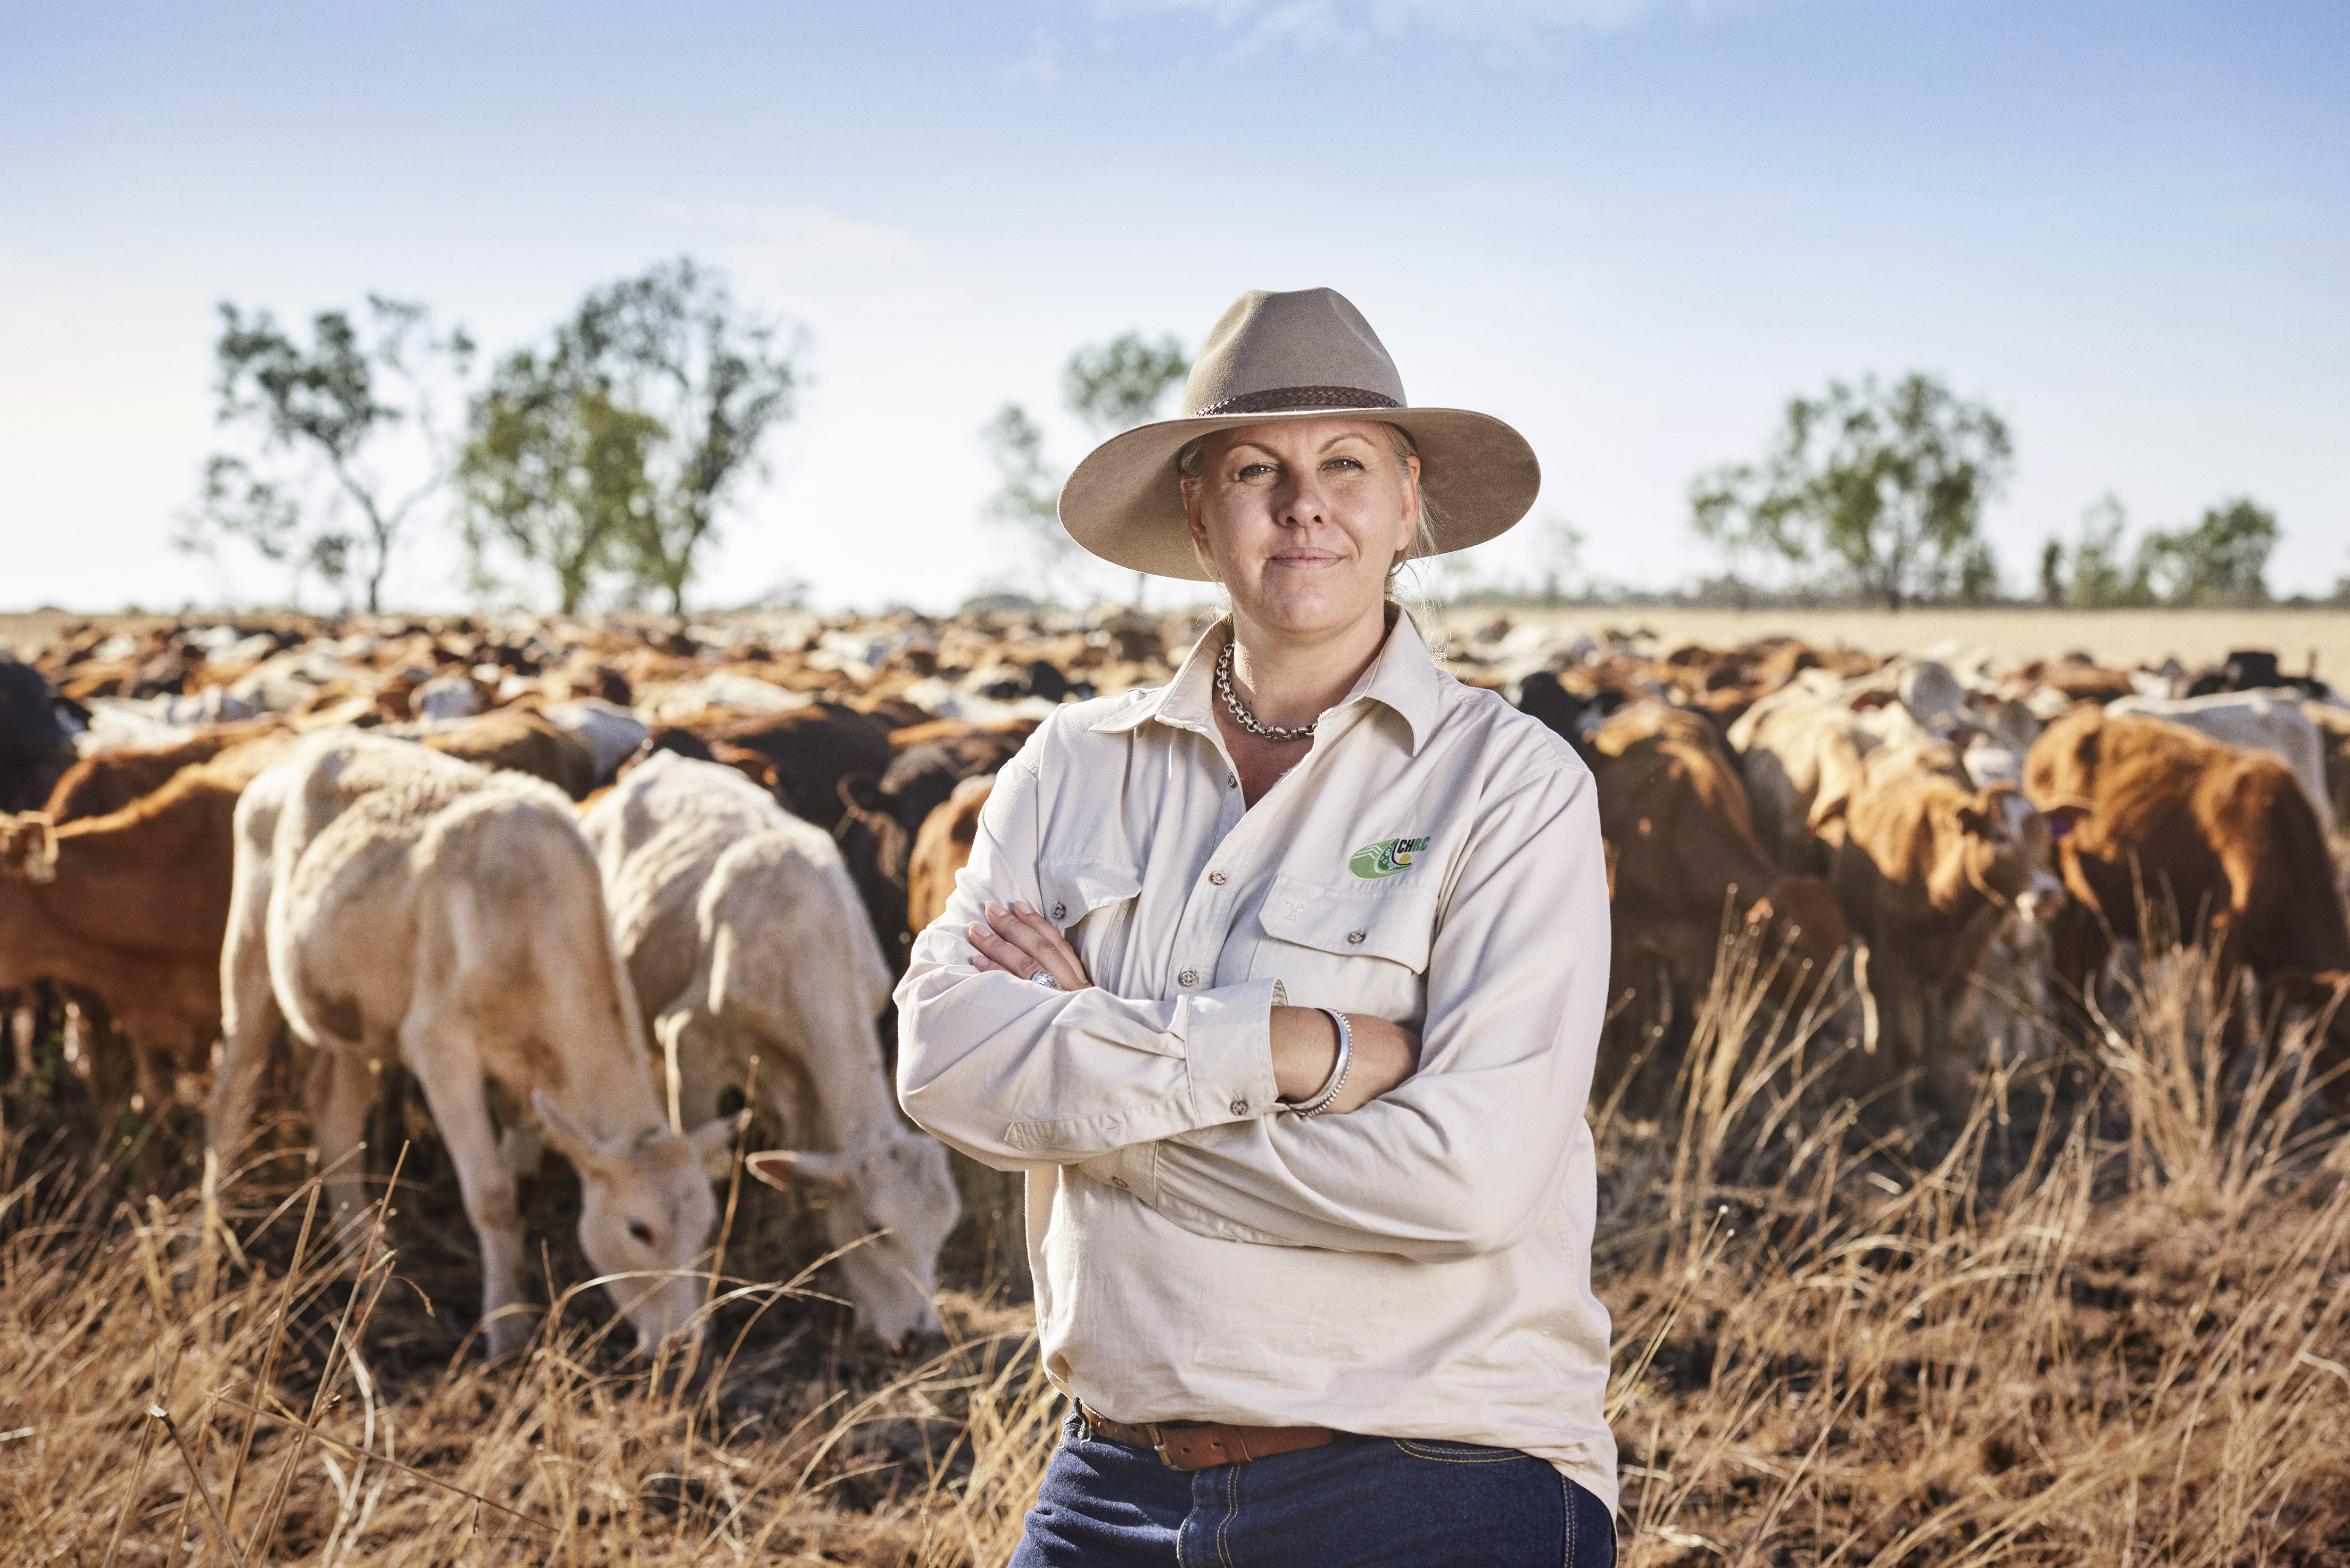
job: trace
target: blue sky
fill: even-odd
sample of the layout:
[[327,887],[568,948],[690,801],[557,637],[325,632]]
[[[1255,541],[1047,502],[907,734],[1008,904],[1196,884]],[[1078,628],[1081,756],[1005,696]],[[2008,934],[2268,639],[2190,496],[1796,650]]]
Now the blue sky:
[[[808,326],[812,385],[698,589],[704,602],[742,602],[797,576],[826,604],[952,603],[978,583],[1024,572],[1019,545],[978,519],[993,476],[975,431],[1008,397],[1045,414],[1058,461],[1074,462],[1085,434],[1056,410],[1058,368],[1072,348],[1131,327],[1197,338],[1241,289],[1328,284],[1350,295],[1384,335],[1415,401],[1485,408],[1526,431],[1547,476],[1534,519],[1571,519],[1599,576],[1659,585],[1711,567],[1687,527],[1686,486],[1699,469],[1758,452],[1785,398],[1838,377],[1929,369],[2008,418],[2019,470],[1990,523],[2012,580],[2109,489],[2140,525],[2176,525],[2222,497],[2249,492],[2281,515],[2273,587],[2325,591],[2350,561],[2350,9],[2337,5],[2022,4],[2002,0],[1044,0],[1000,5],[29,5],[0,6],[0,607],[278,597],[284,574],[253,560],[191,561],[163,544],[213,446],[209,347],[220,298],[298,318],[375,291],[426,299],[499,351],[543,333],[589,286],[683,252],[727,265],[743,297]],[[408,605],[463,604],[455,545],[429,520],[396,569],[390,597]],[[1487,573],[1531,571],[1540,535],[1530,526],[1479,552]]]

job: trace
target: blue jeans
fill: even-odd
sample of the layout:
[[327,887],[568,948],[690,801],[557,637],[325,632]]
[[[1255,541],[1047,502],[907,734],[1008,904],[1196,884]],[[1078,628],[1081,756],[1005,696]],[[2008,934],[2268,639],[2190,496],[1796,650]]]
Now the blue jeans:
[[1168,1469],[1151,1450],[1115,1444],[1095,1435],[1073,1410],[1012,1561],[1013,1568],[1613,1568],[1616,1539],[1608,1507],[1544,1461],[1512,1449],[1339,1434],[1329,1446],[1188,1472]]

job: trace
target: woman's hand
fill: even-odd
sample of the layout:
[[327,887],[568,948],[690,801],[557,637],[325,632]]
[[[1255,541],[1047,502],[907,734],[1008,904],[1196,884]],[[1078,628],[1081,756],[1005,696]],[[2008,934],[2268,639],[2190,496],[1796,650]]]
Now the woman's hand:
[[[1353,1049],[1347,1075],[1337,1095],[1321,1115],[1345,1114],[1395,1088],[1416,1072],[1421,1044],[1420,1036],[1375,1015],[1347,1012]],[[1276,1089],[1281,1099],[1294,1104],[1317,1094],[1335,1067],[1338,1050],[1337,1029],[1326,1012],[1314,1007],[1275,1007],[1272,1013],[1272,1047]]]
[[973,967],[983,972],[998,970],[1029,980],[1044,971],[1060,990],[1075,992],[1092,985],[1082,963],[1057,928],[1023,902],[1008,907],[991,901],[984,906],[985,920],[967,927],[967,938],[980,952]]

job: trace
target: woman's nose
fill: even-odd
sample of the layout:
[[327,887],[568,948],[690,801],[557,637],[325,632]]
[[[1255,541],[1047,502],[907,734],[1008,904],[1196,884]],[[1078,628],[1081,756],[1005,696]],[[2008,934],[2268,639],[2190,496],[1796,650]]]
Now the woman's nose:
[[1293,479],[1280,500],[1278,517],[1284,525],[1308,526],[1327,521],[1326,500],[1316,475],[1308,472]]

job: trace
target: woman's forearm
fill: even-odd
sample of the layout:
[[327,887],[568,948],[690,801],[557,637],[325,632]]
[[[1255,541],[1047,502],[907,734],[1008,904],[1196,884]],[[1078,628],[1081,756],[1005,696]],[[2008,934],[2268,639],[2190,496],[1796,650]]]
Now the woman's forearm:
[[[1281,1099],[1291,1104],[1305,1101],[1321,1091],[1336,1066],[1339,1049],[1338,1029],[1327,1012],[1317,1007],[1276,1006],[1271,1010],[1270,1044],[1274,1081]],[[1351,1012],[1347,1014],[1352,1039],[1349,1064],[1338,1094],[1322,1115],[1344,1114],[1373,1100],[1404,1082],[1417,1066],[1419,1036],[1382,1018]]]

